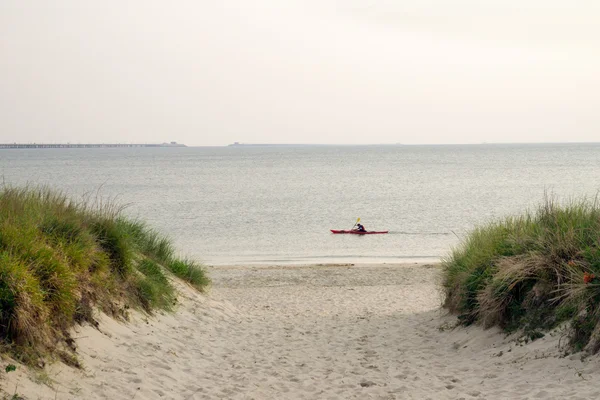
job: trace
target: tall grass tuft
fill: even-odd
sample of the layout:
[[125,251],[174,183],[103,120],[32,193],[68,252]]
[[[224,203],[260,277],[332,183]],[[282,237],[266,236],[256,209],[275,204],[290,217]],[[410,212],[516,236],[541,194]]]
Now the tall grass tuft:
[[137,220],[130,220],[123,218],[117,218],[116,223],[120,231],[125,232],[128,236],[132,245],[139,251],[158,262],[166,263],[173,259],[174,250],[173,246],[169,240],[147,226],[144,222]]
[[477,322],[487,327],[497,325],[508,331],[520,329],[532,337],[538,337],[543,329],[549,329],[566,320],[571,320],[571,344],[574,350],[586,350],[593,353],[600,349],[600,277],[600,238],[600,205],[597,199],[585,199],[573,200],[562,206],[555,199],[547,196],[545,202],[534,212],[493,222],[475,229],[458,248],[454,249],[448,258],[443,261],[444,273],[443,284],[446,296],[445,306],[459,315],[459,319],[466,324]]
[[142,305],[145,309],[149,311],[155,308],[170,310],[175,300],[175,293],[173,288],[170,284],[164,272],[163,268],[154,261],[149,259],[144,259],[138,265],[138,269],[140,273],[136,280],[137,294]]
[[18,353],[43,355],[52,353],[57,343],[68,338],[68,330],[74,323],[89,322],[94,323],[94,309],[98,308],[116,316],[123,315],[123,310],[129,307],[138,307],[150,313],[155,309],[171,310],[177,295],[170,281],[172,274],[187,280],[199,289],[203,289],[209,282],[200,266],[192,262],[175,258],[171,242],[139,221],[131,221],[121,216],[122,207],[113,202],[100,200],[76,202],[59,192],[43,187],[16,187],[2,186],[0,190],[0,340]]
[[174,257],[174,247],[168,239],[149,227],[143,222],[136,220],[130,220],[119,218],[117,223],[121,230],[126,233],[132,239],[131,243],[137,251],[145,255],[150,259],[162,265],[177,277],[188,282],[199,290],[203,290],[210,282],[204,271],[203,266],[194,261],[189,259],[182,259]]
[[199,290],[202,291],[210,282],[210,281],[204,272],[203,267],[194,261],[189,259],[173,259],[167,264],[167,268],[176,276],[188,282]]

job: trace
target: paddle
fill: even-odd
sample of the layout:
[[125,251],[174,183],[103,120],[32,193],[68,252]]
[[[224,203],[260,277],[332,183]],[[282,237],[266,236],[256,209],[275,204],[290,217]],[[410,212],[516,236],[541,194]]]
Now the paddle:
[[352,231],[356,225],[360,222],[360,218],[361,217],[357,218],[357,220],[351,229]]

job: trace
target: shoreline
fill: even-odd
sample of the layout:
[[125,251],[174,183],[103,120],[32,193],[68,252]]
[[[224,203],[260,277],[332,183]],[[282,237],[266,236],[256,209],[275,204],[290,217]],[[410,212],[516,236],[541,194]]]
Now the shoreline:
[[84,369],[79,370],[57,363],[46,366],[48,386],[34,381],[22,368],[2,377],[2,388],[11,395],[14,388],[27,399],[162,399],[332,399],[466,399],[597,398],[600,390],[584,382],[600,378],[596,357],[581,361],[578,354],[562,358],[558,346],[560,334],[556,333],[526,344],[495,329],[484,330],[479,326],[456,327],[456,317],[441,309],[440,272],[437,264],[399,264],[321,265],[310,264],[292,268],[275,265],[209,267],[213,283],[207,294],[198,294],[181,282],[176,282],[180,300],[174,313],[161,313],[151,317],[132,312],[130,323],[121,323],[101,315],[99,330],[89,326],[78,327],[73,334]]
[[210,267],[245,266],[263,266],[267,265],[276,266],[328,265],[350,264],[357,265],[404,265],[427,264],[441,264],[443,257],[392,257],[388,258],[378,257],[350,257],[312,258],[304,258],[297,260],[233,260],[229,259],[219,260],[202,260],[203,265]]

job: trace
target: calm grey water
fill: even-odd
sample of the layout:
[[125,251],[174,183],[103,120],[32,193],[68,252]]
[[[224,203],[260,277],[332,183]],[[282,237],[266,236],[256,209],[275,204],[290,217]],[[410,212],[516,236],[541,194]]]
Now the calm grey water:
[[[61,189],[76,197],[92,190],[131,205],[125,212],[143,219],[172,238],[182,253],[212,264],[264,262],[273,263],[334,262],[384,262],[431,259],[446,255],[475,224],[522,211],[539,203],[547,189],[562,198],[584,195],[594,196],[600,187],[600,144],[564,144],[555,145],[393,146],[340,146],[173,148],[0,150],[0,172],[5,182],[15,184],[47,184]],[[368,230],[390,230],[390,234],[363,236],[330,234],[329,229],[350,229],[358,217]]]

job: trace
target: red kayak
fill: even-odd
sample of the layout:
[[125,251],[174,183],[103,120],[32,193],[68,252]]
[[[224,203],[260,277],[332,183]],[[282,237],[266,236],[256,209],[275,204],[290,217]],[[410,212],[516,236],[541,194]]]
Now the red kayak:
[[366,231],[362,232],[357,230],[331,230],[332,233],[337,234],[357,234],[361,235],[368,234],[386,234],[390,231]]

